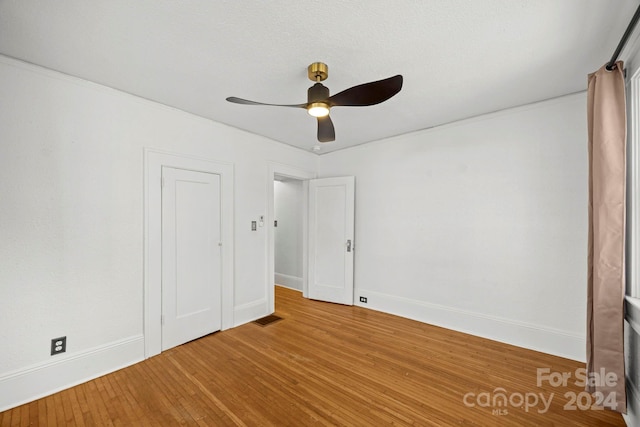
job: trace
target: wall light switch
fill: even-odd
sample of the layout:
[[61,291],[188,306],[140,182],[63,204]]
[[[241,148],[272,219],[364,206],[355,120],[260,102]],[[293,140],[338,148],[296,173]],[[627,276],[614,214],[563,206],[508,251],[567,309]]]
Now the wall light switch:
[[251,231],[256,231],[257,229],[257,222],[255,221],[251,221]]

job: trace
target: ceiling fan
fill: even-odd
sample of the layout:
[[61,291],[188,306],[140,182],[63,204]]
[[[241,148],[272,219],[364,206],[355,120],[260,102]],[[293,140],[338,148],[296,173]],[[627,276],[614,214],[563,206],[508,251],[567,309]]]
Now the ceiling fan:
[[328,66],[320,62],[315,62],[308,66],[308,78],[316,83],[308,89],[307,102],[300,104],[271,104],[252,101],[235,97],[225,98],[229,102],[246,105],[259,105],[304,108],[311,115],[317,118],[318,126],[317,139],[321,142],[335,141],[335,131],[333,123],[329,115],[330,108],[337,106],[368,106],[377,104],[385,101],[392,97],[401,90],[403,82],[402,74],[385,79],[357,85],[329,97],[329,89],[320,82],[328,78]]

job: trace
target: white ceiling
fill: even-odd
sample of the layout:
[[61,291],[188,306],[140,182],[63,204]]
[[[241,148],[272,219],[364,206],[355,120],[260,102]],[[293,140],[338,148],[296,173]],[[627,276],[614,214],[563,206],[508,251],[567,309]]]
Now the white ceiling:
[[322,144],[322,153],[498,110],[585,90],[587,75],[607,62],[638,5],[638,0],[368,0],[364,1],[318,0],[0,0],[0,53],[114,88],[308,150],[316,144],[316,122],[302,109],[235,105],[224,101],[229,95],[269,103],[302,103],[312,82],[307,79],[306,66],[318,60],[329,64],[329,77],[324,83],[334,94],[353,85],[401,74],[405,77],[403,91],[383,104],[364,108],[336,107],[330,112],[336,129],[336,142]]

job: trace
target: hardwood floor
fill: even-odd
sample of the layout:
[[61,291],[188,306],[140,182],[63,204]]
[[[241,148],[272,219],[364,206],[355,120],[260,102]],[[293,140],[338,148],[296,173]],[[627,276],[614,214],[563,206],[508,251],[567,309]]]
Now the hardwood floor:
[[[111,425],[294,426],[321,425],[366,426],[397,425],[438,426],[625,426],[621,416],[613,412],[591,409],[564,410],[571,394],[577,395],[583,391],[570,380],[566,387],[536,386],[536,368],[550,368],[550,372],[574,372],[584,364],[467,335],[370,310],[305,300],[298,292],[276,287],[277,314],[284,319],[263,327],[253,323],[195,340],[140,363],[37,401],[0,413],[0,426],[82,426]],[[501,387],[508,399],[506,406],[490,405]],[[534,395],[551,402],[547,412],[541,400],[534,407]],[[520,396],[530,402],[529,409],[520,400]],[[583,395],[579,404],[584,406],[588,396]]]

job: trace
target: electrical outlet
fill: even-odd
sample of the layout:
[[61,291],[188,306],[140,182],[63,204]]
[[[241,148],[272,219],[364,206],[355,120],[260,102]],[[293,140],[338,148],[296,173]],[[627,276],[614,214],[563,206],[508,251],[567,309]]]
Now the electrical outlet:
[[51,340],[51,355],[55,355],[57,354],[64,353],[66,350],[66,336],[58,338],[56,338]]
[[360,302],[365,303],[367,303],[367,297],[360,296],[359,298]]

